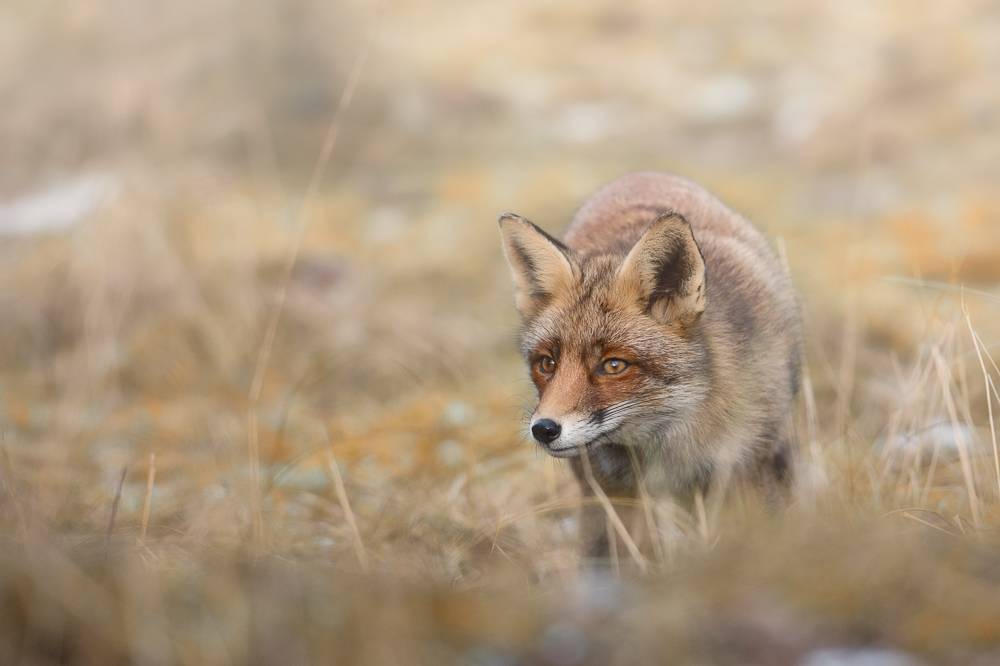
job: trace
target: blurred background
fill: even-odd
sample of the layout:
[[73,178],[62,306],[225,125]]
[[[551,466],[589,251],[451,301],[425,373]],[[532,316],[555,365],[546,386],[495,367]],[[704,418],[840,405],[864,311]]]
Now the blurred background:
[[[1000,478],[994,431],[1000,296],[1000,10],[998,2],[650,1],[177,0],[46,0],[0,4],[0,626],[0,660],[9,663],[150,663],[583,664],[744,661],[750,663],[924,663],[987,663],[1000,637],[1000,559],[996,555]],[[651,574],[637,586],[622,553],[619,582],[586,576],[576,553],[578,492],[564,465],[537,452],[522,427],[535,395],[515,346],[519,320],[495,222],[498,213],[515,212],[556,234],[590,191],[621,174],[643,168],[676,172],[704,185],[768,234],[799,288],[807,339],[803,393],[798,404],[799,498],[784,521],[736,516],[703,526],[664,498],[654,501],[660,544],[646,554]],[[328,161],[319,158],[340,104],[342,121]]]

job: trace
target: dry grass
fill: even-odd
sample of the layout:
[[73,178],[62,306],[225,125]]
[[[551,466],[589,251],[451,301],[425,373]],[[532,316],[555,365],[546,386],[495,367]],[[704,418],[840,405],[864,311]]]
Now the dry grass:
[[[721,2],[669,8],[661,3],[388,3],[323,180],[311,191],[308,180],[379,4],[290,2],[119,5],[80,0],[66,4],[16,3],[0,10],[0,201],[13,202],[96,172],[112,183],[102,204],[66,231],[0,236],[0,663],[520,664],[859,663],[863,655],[819,648],[898,649],[929,663],[993,663],[1000,640],[1000,461],[996,441],[1000,348],[1000,211],[993,146],[1000,140],[1000,14],[989,2],[913,7],[911,3]],[[664,498],[644,498],[641,553],[624,553],[595,575],[576,555],[578,490],[564,467],[526,442],[520,419],[533,397],[514,343],[518,318],[493,219],[509,209],[555,231],[588,192],[605,180],[639,167],[674,170],[701,181],[774,236],[800,289],[808,344],[796,426],[800,442],[796,502],[778,519],[741,506],[690,516]],[[905,654],[868,652],[886,663]],[[14,209],[0,206],[0,232]]]

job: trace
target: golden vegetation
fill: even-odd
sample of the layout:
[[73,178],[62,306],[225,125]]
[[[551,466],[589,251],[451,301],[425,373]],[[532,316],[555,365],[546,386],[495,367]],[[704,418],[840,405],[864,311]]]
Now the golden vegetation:
[[[66,3],[12,3],[0,12],[0,418],[0,663],[654,664],[667,662],[844,663],[863,657],[985,664],[1000,640],[1000,474],[996,446],[1000,215],[994,147],[1000,139],[1000,14],[989,3],[717,2],[672,6],[657,2],[389,2],[131,3],[74,0]],[[514,343],[518,319],[494,219],[509,210],[556,232],[584,196],[606,180],[640,167],[676,171],[702,183],[774,237],[800,290],[807,337],[805,386],[797,411],[799,486],[796,502],[780,520],[733,508],[719,516],[688,516],[662,498],[649,500],[660,540],[644,550],[650,573],[638,578],[624,553],[597,578],[576,558],[576,487],[563,467],[526,442],[520,418],[533,396]],[[375,40],[316,197],[307,197],[311,171],[371,26]],[[272,344],[267,328],[281,285],[287,286]]]

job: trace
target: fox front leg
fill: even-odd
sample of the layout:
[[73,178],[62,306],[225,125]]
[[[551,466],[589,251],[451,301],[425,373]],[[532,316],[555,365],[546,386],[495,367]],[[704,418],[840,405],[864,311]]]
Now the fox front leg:
[[[616,553],[619,559],[628,557],[626,548],[614,530],[605,507],[596,496],[591,481],[596,483],[613,505],[616,499],[622,498],[634,500],[637,494],[631,489],[622,487],[612,482],[601,474],[597,461],[591,456],[588,461],[591,467],[589,476],[582,457],[571,458],[571,467],[580,485],[583,502],[580,515],[580,553],[585,560],[592,563],[608,563]],[[614,509],[619,519],[627,526],[634,522],[631,508],[618,504]]]
[[605,509],[596,500],[592,492],[588,490],[584,494],[585,504],[581,507],[580,520],[580,553],[584,560],[591,563],[609,562],[611,555],[611,538],[616,538],[613,534],[609,534],[608,521]]

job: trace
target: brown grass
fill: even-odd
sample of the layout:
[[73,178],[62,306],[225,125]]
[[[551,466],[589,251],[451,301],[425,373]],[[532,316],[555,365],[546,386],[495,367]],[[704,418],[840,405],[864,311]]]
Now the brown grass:
[[[366,36],[380,11],[377,2],[173,3],[130,8],[82,0],[67,4],[25,3],[2,9],[0,44],[0,200],[9,204],[93,172],[116,184],[104,203],[67,231],[0,238],[0,663],[523,664],[800,663],[811,658],[860,659],[859,653],[817,653],[825,648],[900,650],[930,663],[989,664],[1000,641],[1000,459],[996,444],[1000,200],[995,191],[1000,17],[985,3],[913,7],[910,3],[618,4],[388,2],[324,176],[308,184]],[[641,497],[643,529],[634,529],[637,547],[597,574],[576,556],[578,489],[564,467],[533,448],[521,425],[534,396],[514,344],[518,320],[494,219],[511,210],[555,232],[589,190],[622,172],[643,167],[677,171],[702,182],[774,237],[801,292],[808,348],[795,426],[800,439],[796,501],[781,518],[736,505],[691,516],[665,498]]]

